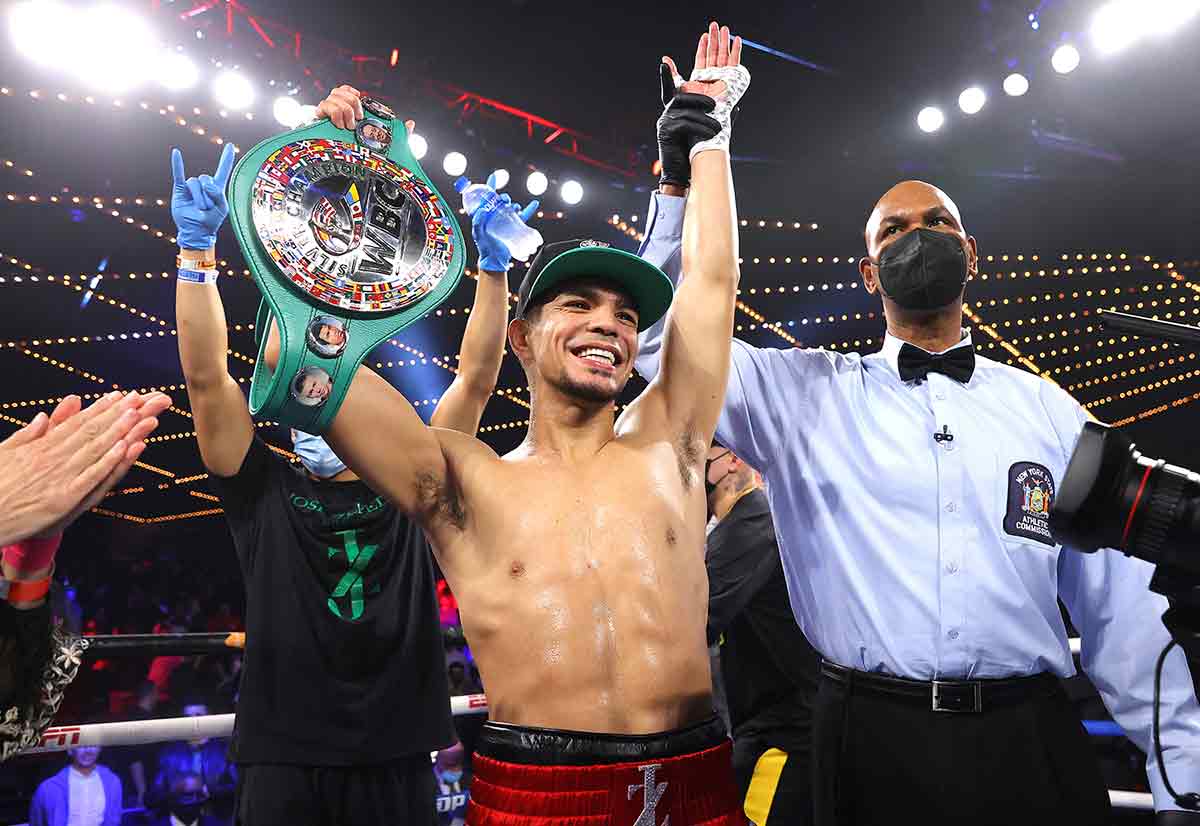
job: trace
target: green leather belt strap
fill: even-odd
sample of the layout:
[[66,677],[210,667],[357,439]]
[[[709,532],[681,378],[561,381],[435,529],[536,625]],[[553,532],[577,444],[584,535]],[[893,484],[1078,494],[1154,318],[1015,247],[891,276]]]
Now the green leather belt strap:
[[[250,413],[312,433],[323,433],[331,423],[363,358],[376,346],[437,307],[453,292],[464,270],[465,242],[452,207],[443,200],[409,151],[406,128],[385,105],[364,98],[365,117],[353,134],[324,120],[263,141],[243,156],[233,171],[230,194],[230,218],[244,257],[263,296],[258,322],[259,351],[250,393]],[[278,324],[281,345],[277,367],[272,374],[266,363],[267,325],[272,317]]]

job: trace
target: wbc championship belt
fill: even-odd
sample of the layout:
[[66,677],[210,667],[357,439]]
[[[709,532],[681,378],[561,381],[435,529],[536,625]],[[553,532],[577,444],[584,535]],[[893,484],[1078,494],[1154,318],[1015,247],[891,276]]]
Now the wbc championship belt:
[[[241,157],[233,173],[229,200],[231,221],[244,257],[263,296],[256,327],[259,350],[250,392],[250,413],[312,433],[323,433],[332,422],[360,363],[372,349],[442,303],[456,286],[464,270],[464,240],[451,206],[441,197],[410,152],[404,123],[384,104],[363,97],[364,117],[352,134],[324,120],[263,141]],[[269,321],[276,320],[281,342],[279,361],[273,374],[264,359]]]

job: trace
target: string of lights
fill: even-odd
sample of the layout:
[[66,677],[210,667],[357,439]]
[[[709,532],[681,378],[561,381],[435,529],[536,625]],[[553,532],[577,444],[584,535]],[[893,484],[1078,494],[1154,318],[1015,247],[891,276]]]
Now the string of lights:
[[[1115,398],[1124,399],[1163,388],[1169,385],[1189,380],[1200,376],[1200,367],[1183,373],[1156,380],[1140,386],[1119,392]],[[1090,410],[1096,409],[1114,401],[1114,396],[1108,396],[1085,403],[1084,407]]]
[[[177,126],[216,145],[223,145],[227,140],[215,133],[210,126],[190,122],[179,114],[180,110],[187,111],[188,107],[181,107],[174,103],[157,104],[145,99],[134,102],[122,97],[97,96],[90,94],[80,95],[72,92],[60,91],[53,93],[39,89],[18,90],[9,86],[0,86],[0,98],[29,101],[34,103],[53,102],[70,105],[101,106],[111,105],[115,109],[155,113]],[[217,110],[217,115],[225,119],[237,118],[225,109]],[[190,107],[190,111],[197,117],[202,116],[204,111],[197,107]],[[254,120],[253,113],[247,112],[242,117],[248,121]]]
[[527,427],[530,423],[529,419],[509,421],[496,424],[483,426],[479,428],[479,433],[491,433],[523,427]]
[[1101,376],[1084,380],[1066,387],[1067,392],[1072,392],[1078,389],[1086,389],[1110,382],[1133,377],[1169,367],[1173,367],[1177,364],[1181,365],[1186,361],[1195,359],[1195,353],[1190,353],[1185,356],[1176,357],[1117,371]]
[[1169,403],[1165,403],[1129,416],[1124,417],[1112,422],[1112,426],[1119,427],[1154,416],[1160,413],[1192,403],[1200,399],[1200,392],[1196,392],[1189,395],[1177,398]]
[[[139,229],[152,235],[170,245],[174,245],[177,239],[173,234],[143,222],[139,223],[135,218],[107,205],[104,201],[97,199],[87,203],[101,214],[116,219],[125,224]],[[63,198],[57,195],[45,196],[34,194],[19,196],[13,193],[9,193],[4,197],[9,203],[43,205],[55,205],[63,202]]]
[[107,493],[103,498],[107,499],[130,494],[145,492],[145,488],[141,486],[136,487],[131,487],[118,490],[113,490]]
[[22,167],[17,165],[16,162],[10,159],[0,159],[0,170],[10,170],[14,173],[27,177],[34,177],[36,173],[31,169]]
[[[1053,372],[1058,373],[1068,373],[1082,369],[1088,369],[1099,366],[1136,357],[1141,351],[1127,351],[1110,355],[1102,356],[1055,368]],[[1161,351],[1165,352],[1171,345],[1165,344],[1153,344],[1146,348],[1148,353],[1153,354]],[[1097,346],[1103,347],[1103,340],[1101,339]],[[1116,344],[1116,339],[1110,339],[1110,343]],[[1061,355],[1066,355],[1068,351],[1064,349]],[[1057,355],[1053,350],[1052,354]]]
[[1057,382],[1045,371],[1025,355],[1014,345],[1003,336],[990,324],[985,322],[978,313],[964,306],[964,314],[971,319],[972,323],[1012,356],[1016,361],[1037,375],[1041,376],[1057,386]]

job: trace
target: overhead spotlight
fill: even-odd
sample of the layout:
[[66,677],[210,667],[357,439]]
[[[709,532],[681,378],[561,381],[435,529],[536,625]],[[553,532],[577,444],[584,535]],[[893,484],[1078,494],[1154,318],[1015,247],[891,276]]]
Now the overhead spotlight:
[[1146,35],[1162,35],[1177,29],[1200,12],[1200,0],[1140,0],[1136,3],[1129,0],[1113,0],[1097,10],[1093,18],[1090,33],[1098,51],[1106,55],[1111,55],[1123,50]]
[[249,80],[239,73],[232,71],[225,71],[214,80],[213,92],[218,102],[223,108],[233,110],[240,110],[249,106],[253,103],[255,95],[254,90]]
[[295,128],[303,122],[302,105],[292,96],[280,96],[273,103],[273,115],[279,124],[288,128]]
[[1200,0],[1153,0],[1148,11],[1145,30],[1152,35],[1159,35],[1168,33],[1184,25],[1200,13]]
[[1130,3],[1117,1],[1108,3],[1097,10],[1092,19],[1090,33],[1094,44],[1099,52],[1104,55],[1112,55],[1124,49],[1137,40],[1143,31],[1145,10]]
[[986,94],[984,90],[976,85],[963,90],[958,99],[959,108],[966,114],[971,115],[978,113],[982,109],[986,102]]
[[917,117],[917,123],[919,128],[926,133],[932,133],[937,131],[943,126],[945,119],[944,114],[940,108],[932,106],[927,106],[920,111]]
[[128,9],[113,5],[101,5],[90,9],[77,16],[78,46],[67,62],[84,81],[98,88],[112,92],[124,91],[148,80],[153,73],[160,52],[156,38],[143,18]]
[[1025,76],[1019,73],[1012,73],[1006,77],[1003,83],[1003,89],[1007,95],[1017,97],[1024,95],[1029,90],[1029,81]]
[[305,104],[300,106],[299,114],[300,116],[299,124],[303,124],[310,123],[317,120],[317,105]]
[[534,171],[527,177],[526,186],[529,193],[536,196],[540,196],[547,190],[549,182],[545,174],[540,171]]
[[408,141],[409,148],[415,159],[420,160],[426,155],[428,148],[427,140],[418,133],[414,133],[409,134]]
[[502,190],[507,185],[510,180],[510,174],[507,169],[500,168],[502,169],[496,169],[492,174],[494,182],[494,187],[496,191]]
[[578,181],[572,180],[568,180],[562,186],[560,190],[560,194],[564,202],[570,205],[578,204],[582,199],[584,194],[582,185]]
[[37,63],[47,64],[55,62],[61,57],[68,56],[75,43],[63,43],[63,34],[68,35],[67,40],[71,40],[70,34],[74,33],[70,24],[73,16],[62,4],[45,0],[29,0],[13,6],[9,16],[10,33],[16,49]]
[[1080,54],[1074,46],[1069,44],[1065,44],[1056,49],[1051,58],[1051,64],[1055,71],[1061,74],[1067,74],[1075,70],[1078,66],[1080,62]]
[[199,73],[195,63],[185,55],[176,51],[170,50],[162,54],[157,74],[160,83],[167,88],[173,90],[183,90],[194,86],[198,79]]
[[446,174],[453,177],[461,176],[466,170],[468,164],[465,156],[461,153],[455,151],[449,153],[444,157],[443,164],[443,168]]

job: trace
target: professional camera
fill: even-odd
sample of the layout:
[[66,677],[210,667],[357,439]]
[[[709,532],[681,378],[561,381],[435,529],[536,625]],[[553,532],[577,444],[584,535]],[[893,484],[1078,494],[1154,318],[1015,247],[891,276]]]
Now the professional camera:
[[[1165,786],[1182,809],[1200,810],[1200,793],[1176,794],[1166,776],[1159,739],[1158,722],[1162,665],[1175,643],[1184,650],[1194,684],[1200,687],[1200,474],[1141,454],[1126,434],[1097,422],[1086,422],[1050,509],[1049,527],[1056,540],[1079,551],[1089,552],[1112,547],[1156,565],[1149,587],[1167,598],[1169,606],[1162,619],[1173,640],[1158,658],[1155,676],[1153,740]],[[1185,344],[1200,343],[1200,329],[1107,311],[1100,313],[1105,325],[1142,335]]]
[[1049,515],[1050,530],[1057,540],[1086,553],[1107,546],[1157,565],[1150,589],[1169,597],[1171,606],[1162,619],[1174,638],[1185,650],[1195,673],[1200,665],[1200,474],[1144,456],[1124,433],[1096,422],[1085,423]]
[[1057,538],[1077,549],[1090,552],[1102,547],[1117,548],[1152,563],[1187,571],[1200,578],[1200,474],[1144,456],[1123,432],[1096,422],[1087,422],[1076,444],[1064,479],[1058,490],[1050,516],[1050,528]]

